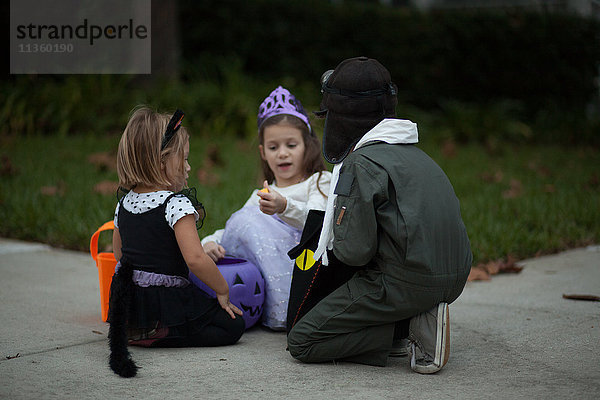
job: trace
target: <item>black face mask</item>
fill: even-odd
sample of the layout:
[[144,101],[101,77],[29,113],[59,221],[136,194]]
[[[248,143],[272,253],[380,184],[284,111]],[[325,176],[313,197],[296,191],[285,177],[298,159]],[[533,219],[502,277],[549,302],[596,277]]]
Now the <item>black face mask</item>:
[[323,155],[328,162],[335,164],[343,161],[353,147],[360,139],[366,133],[386,117],[395,117],[397,86],[391,82],[389,71],[375,60],[362,57],[342,61],[336,69],[327,71],[321,76],[321,92],[323,96],[321,104],[321,110],[314,113],[317,117],[326,118],[323,139]]

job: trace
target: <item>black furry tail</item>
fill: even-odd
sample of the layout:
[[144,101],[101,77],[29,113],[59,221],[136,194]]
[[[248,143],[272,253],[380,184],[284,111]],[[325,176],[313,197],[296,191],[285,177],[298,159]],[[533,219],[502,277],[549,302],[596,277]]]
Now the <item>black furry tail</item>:
[[108,339],[109,338],[110,355],[109,362],[110,367],[114,372],[122,377],[133,377],[137,374],[138,367],[133,360],[127,348],[128,343],[127,328],[128,314],[131,302],[132,290],[133,283],[132,279],[133,269],[132,265],[126,262],[122,262],[121,266],[117,272],[113,277],[110,290],[109,305],[109,319],[110,323]]

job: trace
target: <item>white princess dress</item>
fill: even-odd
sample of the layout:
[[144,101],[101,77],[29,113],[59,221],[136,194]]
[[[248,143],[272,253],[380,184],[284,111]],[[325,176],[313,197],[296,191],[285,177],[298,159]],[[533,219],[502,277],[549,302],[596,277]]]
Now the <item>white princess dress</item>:
[[[306,217],[310,209],[325,210],[327,199],[323,193],[328,193],[331,175],[328,171],[323,171],[319,179],[319,172],[297,184],[281,188],[270,184],[271,190],[277,191],[287,199],[287,206],[284,212],[274,215],[268,215],[261,212],[258,205],[258,190],[254,191],[244,206],[230,217],[224,228],[202,239],[202,244],[213,241],[223,246],[228,256],[247,259],[259,268],[265,280],[265,302],[263,308],[262,324],[274,330],[285,330],[288,304],[293,267],[293,260],[289,259],[287,252],[298,244]],[[319,184],[317,189],[317,179]]]

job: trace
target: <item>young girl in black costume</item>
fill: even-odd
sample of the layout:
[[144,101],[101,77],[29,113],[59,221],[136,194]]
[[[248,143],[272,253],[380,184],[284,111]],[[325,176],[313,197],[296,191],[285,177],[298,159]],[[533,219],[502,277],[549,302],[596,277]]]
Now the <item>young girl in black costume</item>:
[[[216,346],[233,344],[238,341],[245,329],[241,311],[229,301],[229,289],[227,283],[210,257],[204,252],[196,230],[196,224],[204,218],[204,210],[189,190],[180,192],[186,186],[188,174],[189,135],[181,123],[184,114],[178,109],[173,116],[158,113],[141,107],[133,113],[119,143],[117,165],[120,186],[128,192],[117,204],[114,221],[113,250],[120,265],[112,279],[109,309],[110,366],[115,373],[124,377],[134,377],[138,369],[127,349],[127,344],[150,347]],[[187,279],[190,270],[217,293],[216,300],[207,296]]]

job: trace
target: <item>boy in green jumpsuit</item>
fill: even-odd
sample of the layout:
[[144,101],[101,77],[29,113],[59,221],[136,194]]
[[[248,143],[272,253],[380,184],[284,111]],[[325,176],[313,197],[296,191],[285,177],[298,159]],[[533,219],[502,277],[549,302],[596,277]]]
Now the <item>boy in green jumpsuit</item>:
[[398,353],[400,340],[408,336],[408,350],[413,370],[420,373],[435,373],[446,364],[449,354],[449,323],[448,304],[456,300],[463,290],[472,262],[469,240],[460,213],[459,202],[447,177],[435,162],[413,144],[418,142],[416,123],[395,118],[396,88],[387,69],[374,59],[360,57],[342,61],[334,71],[325,73],[322,79],[323,97],[320,114],[326,117],[322,152],[328,161],[335,164],[328,207],[315,259],[322,257],[323,266],[328,264],[327,249],[343,263],[356,266],[368,264],[372,266],[355,274],[351,279],[321,301],[295,325],[288,335],[288,346],[292,356],[304,362],[317,362],[340,360],[383,366],[391,352]]

